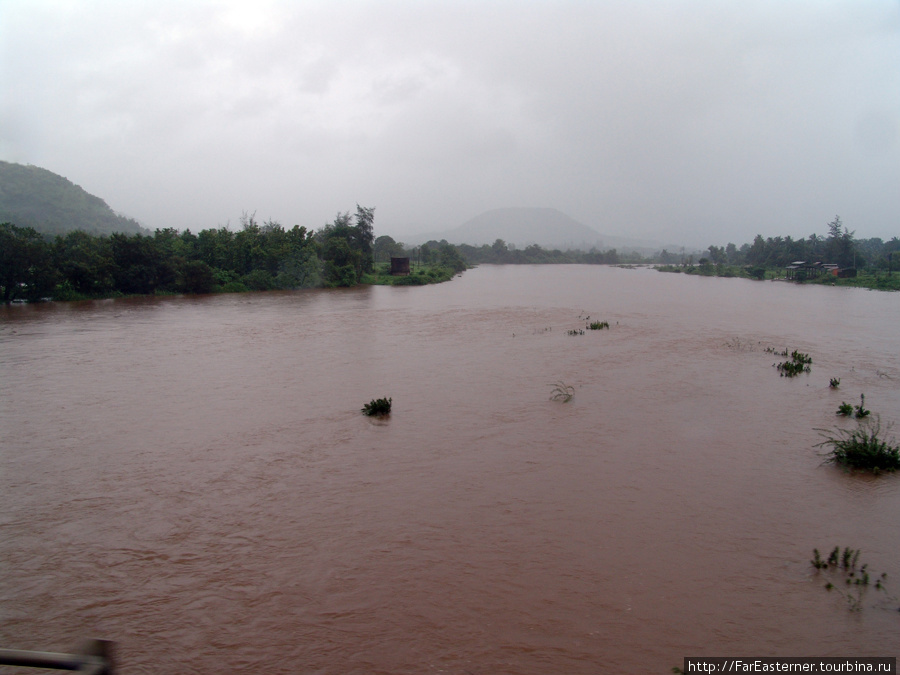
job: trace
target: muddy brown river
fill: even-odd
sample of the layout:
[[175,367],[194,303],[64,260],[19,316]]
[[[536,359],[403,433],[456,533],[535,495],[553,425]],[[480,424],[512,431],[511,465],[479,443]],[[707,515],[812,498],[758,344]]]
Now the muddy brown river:
[[[114,639],[121,673],[420,674],[478,675],[668,673],[687,656],[898,656],[900,642],[900,476],[854,476],[822,463],[819,430],[856,424],[834,415],[840,402],[864,403],[887,424],[900,419],[900,293],[696,277],[599,266],[482,266],[440,286],[133,299],[0,307],[0,647],[68,652],[84,637]],[[873,576],[887,573],[886,590],[823,587],[844,577],[813,570],[812,550],[857,548]],[[810,374],[780,378],[768,348],[798,350],[813,358]],[[361,415],[362,404],[383,396],[393,398],[393,413],[382,421]],[[549,400],[557,381],[574,388],[568,404]],[[611,326],[577,335],[589,318]]]

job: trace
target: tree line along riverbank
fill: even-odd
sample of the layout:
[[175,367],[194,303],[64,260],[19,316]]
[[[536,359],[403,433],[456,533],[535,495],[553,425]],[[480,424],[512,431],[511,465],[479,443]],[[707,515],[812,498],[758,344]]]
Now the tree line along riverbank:
[[804,239],[793,239],[789,236],[764,238],[758,234],[752,244],[745,244],[739,248],[731,243],[723,247],[712,246],[698,254],[682,255],[671,254],[664,250],[660,253],[657,269],[664,272],[674,272],[706,276],[739,277],[758,279],[781,279],[805,283],[860,287],[883,290],[900,290],[900,276],[897,271],[900,254],[900,239],[894,237],[886,242],[879,238],[858,239],[843,224],[839,215],[827,224],[828,230],[825,236],[813,234]]
[[315,232],[299,225],[288,229],[273,221],[260,223],[246,213],[237,232],[226,228],[179,232],[171,228],[158,230],[153,235],[116,233],[109,235],[94,235],[78,230],[48,238],[32,228],[0,223],[0,295],[3,301],[74,300],[132,295],[233,292],[348,286],[364,283],[423,284],[447,280],[467,267],[455,247],[440,244],[433,250],[420,246],[410,276],[392,277],[384,264],[376,264],[376,241],[374,235],[374,209],[358,206],[354,215],[339,212],[334,221]]
[[[837,216],[825,236],[811,235],[805,239],[757,236],[751,244],[708,247],[705,251],[675,254],[664,249],[648,257],[632,252],[545,249],[535,244],[519,249],[499,239],[489,245],[475,246],[433,241],[412,248],[387,236],[374,237],[374,209],[357,205],[355,214],[344,212],[316,232],[297,225],[289,229],[274,221],[258,222],[254,216],[243,214],[238,231],[224,227],[197,232],[159,229],[152,234],[91,234],[78,230],[52,236],[10,223],[0,224],[0,298],[5,301],[73,300],[149,294],[190,294],[347,286],[362,284],[418,285],[442,282],[476,264],[655,264],[660,271],[712,276],[770,279],[785,278],[785,270],[795,262],[832,263],[845,273],[794,278],[809,283],[842,285],[900,291],[900,274],[894,267],[900,239],[855,239]],[[390,274],[390,257],[407,257],[411,263],[409,275],[397,276]]]

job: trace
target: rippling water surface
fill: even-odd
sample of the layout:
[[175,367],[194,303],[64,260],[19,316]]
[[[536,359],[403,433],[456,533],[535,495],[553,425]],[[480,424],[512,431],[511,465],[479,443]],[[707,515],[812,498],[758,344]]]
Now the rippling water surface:
[[[670,672],[687,655],[897,656],[900,645],[900,476],[860,477],[822,465],[816,428],[853,425],[834,416],[840,402],[860,399],[886,422],[900,419],[900,295],[849,289],[705,278],[593,266],[481,267],[440,286],[140,299],[0,308],[0,647],[68,652],[84,636],[115,639],[122,673],[449,673],[459,675]],[[873,573],[888,572],[888,594],[868,590],[857,613],[808,564],[813,550],[837,545],[859,548]],[[813,356],[812,374],[780,379],[766,347],[798,349]],[[382,396],[393,397],[393,414],[380,422],[360,415],[361,404]],[[575,387],[574,399],[565,404],[547,400],[557,380]],[[570,336],[587,318],[609,321],[611,329]]]

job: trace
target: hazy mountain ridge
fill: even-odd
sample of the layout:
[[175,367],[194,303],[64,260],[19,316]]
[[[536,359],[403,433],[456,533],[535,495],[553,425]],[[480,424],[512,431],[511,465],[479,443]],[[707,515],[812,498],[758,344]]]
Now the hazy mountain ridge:
[[134,220],[117,214],[100,198],[90,194],[64,177],[43,168],[0,161],[0,222],[10,222],[20,227],[31,227],[43,234],[52,235],[64,234],[73,230],[82,230],[94,234],[109,234],[116,232],[131,234],[149,232]]
[[499,239],[518,248],[523,248],[534,243],[546,249],[575,250],[589,250],[593,248],[604,250],[615,248],[626,250],[657,251],[662,247],[656,242],[606,235],[574,219],[555,208],[543,207],[512,207],[489,210],[452,229],[408,237],[408,243],[419,244],[429,240],[446,240],[452,244],[469,244],[475,246],[490,244]]

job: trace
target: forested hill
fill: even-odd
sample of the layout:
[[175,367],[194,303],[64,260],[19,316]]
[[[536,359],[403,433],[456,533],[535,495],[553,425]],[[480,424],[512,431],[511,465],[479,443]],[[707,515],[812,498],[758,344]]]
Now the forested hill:
[[56,235],[79,229],[97,235],[107,235],[116,232],[131,234],[150,234],[134,220],[116,214],[102,199],[88,193],[65,178],[43,168],[0,161],[0,223],[9,222],[20,227],[31,227],[45,235]]

